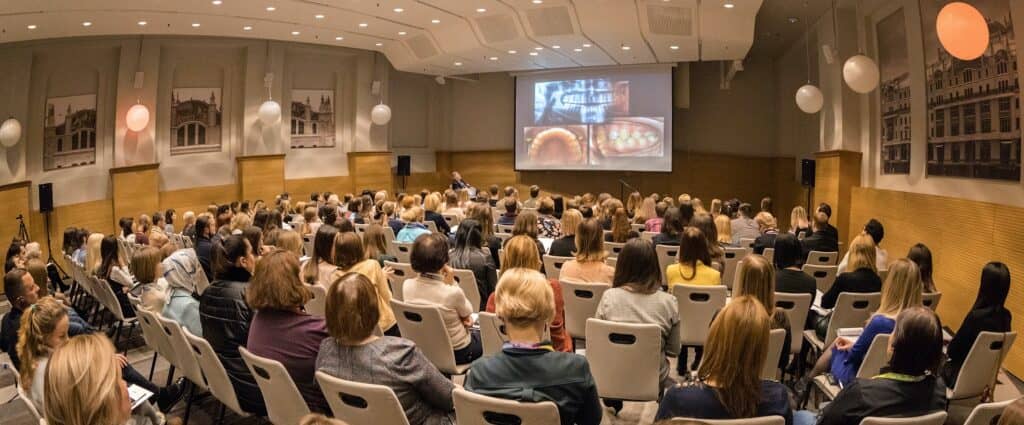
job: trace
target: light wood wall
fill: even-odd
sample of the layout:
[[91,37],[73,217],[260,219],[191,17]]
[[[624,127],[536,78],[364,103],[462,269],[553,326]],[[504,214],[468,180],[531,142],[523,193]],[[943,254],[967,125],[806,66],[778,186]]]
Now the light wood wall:
[[284,182],[285,154],[273,154],[271,155],[260,155],[237,157],[238,173],[238,199],[259,200],[269,202],[284,191]]
[[[943,294],[938,310],[944,325],[957,330],[976,297],[982,268],[988,261],[1000,261],[1006,263],[1016,283],[1012,287],[1005,306],[1014,314],[1013,328],[1020,334],[1024,329],[1024,290],[1019,283],[1024,277],[1024,245],[1020,241],[1020,235],[1024,235],[1024,208],[1020,208],[948,197],[859,187],[851,188],[853,203],[849,215],[851,235],[872,217],[878,220],[885,226],[886,233],[881,245],[888,251],[890,260],[905,257],[911,246],[919,242],[926,244],[933,253],[934,277],[937,287]],[[1005,366],[1018,377],[1024,375],[1024,344],[1014,344]]]
[[[113,217],[117,218],[124,217],[137,217],[141,214],[151,215],[159,209],[159,190],[160,182],[158,164],[143,165],[114,168],[110,169],[113,195],[112,197]],[[112,225],[117,226],[116,221]]]

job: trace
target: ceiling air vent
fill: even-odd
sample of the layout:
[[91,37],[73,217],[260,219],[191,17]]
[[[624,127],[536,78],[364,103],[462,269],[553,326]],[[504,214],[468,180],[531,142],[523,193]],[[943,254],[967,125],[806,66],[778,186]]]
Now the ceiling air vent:
[[421,34],[410,38],[405,43],[418,59],[424,59],[432,57],[438,54],[438,50],[430,39],[425,35]]
[[690,37],[694,35],[693,26],[694,19],[693,17],[694,9],[683,7],[665,6],[649,4],[647,7],[648,26],[651,33],[659,35],[684,36]]
[[512,15],[506,14],[498,14],[473,19],[477,27],[484,39],[485,43],[499,43],[515,39],[519,36],[516,23]]
[[557,7],[533,8],[526,10],[527,19],[534,35],[540,37],[566,35],[575,33],[568,8],[564,6]]

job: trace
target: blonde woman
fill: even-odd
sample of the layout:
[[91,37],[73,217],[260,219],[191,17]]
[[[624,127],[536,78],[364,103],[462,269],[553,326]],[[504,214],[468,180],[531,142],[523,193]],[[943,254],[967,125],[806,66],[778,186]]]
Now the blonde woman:
[[572,209],[564,211],[561,218],[560,225],[562,236],[551,243],[548,254],[555,256],[566,257],[573,256],[577,249],[576,236],[579,226],[583,219],[581,214],[578,210]]
[[598,223],[592,218],[579,224],[576,231],[575,240],[576,249],[574,259],[564,264],[560,273],[560,279],[587,282],[611,283],[616,269],[604,263],[608,253],[604,249],[603,231]]
[[760,375],[767,353],[770,328],[770,318],[759,301],[752,296],[741,296],[732,299],[717,315],[711,326],[706,345],[706,355],[697,372],[697,380],[671,388],[662,397],[655,420],[683,417],[703,419],[737,419],[776,415],[784,418],[787,423],[793,423],[793,413],[790,408],[788,390],[782,383],[760,379]]
[[714,222],[718,235],[717,242],[724,247],[729,247],[733,246],[732,239],[732,232],[731,221],[728,215],[724,214],[719,214],[714,218]]
[[450,228],[440,213],[441,201],[440,195],[437,193],[432,193],[424,198],[423,208],[424,210],[424,221],[432,221],[434,222],[438,232],[447,235],[450,233]]
[[703,203],[700,198],[692,198],[691,203],[694,208],[696,214],[706,214],[709,212],[705,208]]
[[832,287],[822,296],[821,307],[827,309],[834,308],[838,295],[843,292],[868,293],[879,292],[883,285],[877,273],[875,264],[876,256],[874,241],[868,234],[860,234],[851,242],[848,254],[848,271],[838,275]]
[[21,381],[29,394],[32,402],[37,410],[42,411],[43,407],[43,385],[47,362],[52,351],[67,340],[70,322],[67,311],[61,303],[52,297],[43,297],[23,313],[18,332],[17,354],[20,362],[19,369]]
[[631,217],[634,217],[641,205],[643,201],[642,195],[638,192],[633,192],[627,197],[626,206],[625,204],[627,214]]
[[411,243],[415,241],[420,235],[432,233],[422,222],[424,219],[424,211],[422,207],[414,206],[401,213],[401,219],[405,223],[403,228],[397,234],[395,239],[399,242]]
[[387,279],[386,271],[381,266],[376,258],[368,258],[364,249],[362,240],[359,235],[354,232],[340,232],[335,235],[334,242],[334,263],[337,267],[337,271],[331,277],[331,284],[336,281],[339,276],[345,273],[354,272],[365,275],[376,287],[380,313],[378,325],[385,335],[399,336],[397,322],[390,306],[392,295]]
[[745,258],[743,265],[739,270],[739,281],[733,291],[733,296],[741,296],[748,295],[758,300],[765,309],[771,320],[771,329],[784,329],[786,335],[783,344],[782,351],[783,355],[779,358],[779,368],[784,368],[788,362],[791,342],[791,328],[788,318],[783,310],[775,307],[775,270],[773,265],[760,255],[750,255]]
[[314,206],[307,206],[303,212],[303,222],[300,228],[301,235],[314,235],[321,224],[320,220],[317,214],[317,208]]
[[[504,246],[504,255],[501,259],[502,266],[501,270],[503,274],[515,269],[522,268],[536,271],[540,271],[542,266],[541,257],[533,247],[533,241],[525,235],[511,237]],[[564,311],[564,301],[562,295],[561,286],[558,279],[549,279],[553,291],[555,302],[555,314],[550,326],[551,341],[555,351],[573,352],[573,344],[564,325],[565,320]],[[494,313],[496,306],[493,293],[487,300],[486,311]]]
[[643,200],[638,208],[634,212],[633,217],[631,222],[634,224],[645,224],[645,228],[648,220],[658,217],[656,210],[656,203],[654,199],[650,197]]
[[148,236],[152,227],[152,222],[150,216],[146,214],[141,214],[135,224],[134,243],[144,245],[148,245]]
[[130,418],[131,402],[128,395],[127,387],[121,377],[121,370],[114,358],[114,347],[106,337],[101,334],[93,334],[74,338],[54,352],[47,367],[44,388],[45,405],[44,414],[47,423],[51,425],[124,425]]
[[896,324],[895,320],[901,311],[908,308],[922,305],[922,286],[919,269],[912,261],[905,259],[898,259],[891,265],[885,284],[883,285],[881,303],[878,310],[872,315],[859,337],[854,341],[841,337],[837,337],[830,350],[826,350],[818,360],[810,376],[814,376],[829,371],[843,385],[848,385],[853,381],[862,362],[875,336],[879,334],[891,334]]
[[711,201],[709,212],[713,218],[718,218],[716,217],[722,214],[722,203],[721,199],[715,198]]
[[86,251],[85,262],[82,266],[88,274],[92,274],[99,266],[102,260],[101,253],[101,244],[104,238],[104,235],[100,233],[93,233],[89,235],[86,244]]
[[252,217],[248,214],[236,214],[231,220],[229,227],[231,234],[235,235],[239,235],[243,233],[245,229],[253,226]]
[[806,211],[803,207],[798,205],[792,209],[790,217],[790,227],[787,232],[795,234],[799,237],[801,234],[805,237],[811,235],[812,231]]
[[[302,256],[303,244],[302,238],[297,232],[288,230],[273,229],[268,236],[268,244],[275,246],[278,249],[288,251],[293,253],[300,257]],[[269,242],[273,235],[273,243]]]
[[196,214],[192,211],[187,211],[182,215],[183,222],[183,226],[181,234],[187,237],[194,239],[195,235],[195,223],[197,218]]

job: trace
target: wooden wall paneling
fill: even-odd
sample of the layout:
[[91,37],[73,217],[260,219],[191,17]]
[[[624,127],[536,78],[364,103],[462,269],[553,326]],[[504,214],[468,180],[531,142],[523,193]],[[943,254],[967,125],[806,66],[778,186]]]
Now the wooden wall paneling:
[[[237,184],[210,186],[160,192],[160,209],[165,210],[171,208],[175,209],[180,222],[185,211],[192,211],[197,214],[204,212],[210,204],[225,204],[235,200],[238,196],[239,190]],[[180,230],[182,226],[176,222],[176,229]]]
[[830,203],[833,211],[831,223],[838,228],[841,245],[841,251],[844,251],[850,239],[856,232],[852,233],[849,225],[852,188],[860,185],[860,169],[861,153],[857,152],[837,150],[833,151],[817,152],[816,157],[816,184],[814,196],[814,205],[824,202]]
[[238,169],[238,200],[247,200],[254,201],[262,199],[266,202],[272,201],[274,197],[284,192],[285,184],[284,180],[285,154],[272,154],[268,155],[262,155],[240,156],[236,158]]
[[349,174],[352,180],[352,193],[358,193],[365,189],[378,190],[384,189],[394,191],[394,173],[392,169],[393,152],[350,152],[348,156],[349,166]]
[[[91,233],[100,233],[106,235],[113,234],[116,228],[113,213],[112,200],[104,199],[57,207],[50,214],[50,241],[54,250],[53,255],[65,272],[70,272],[60,251],[62,244],[64,230],[69,227],[85,228]],[[45,225],[45,215],[38,211],[33,211],[31,215],[32,226],[30,231],[33,239],[40,243],[44,256],[48,256],[49,252],[46,244]]]
[[31,231],[32,227],[31,204],[31,181],[23,181],[0,186],[0,240],[1,246],[5,246],[16,237],[19,229],[19,223],[16,219],[20,214],[23,218],[27,228],[30,232],[30,237],[35,236]]
[[137,217],[142,214],[151,215],[160,208],[159,195],[160,180],[158,167],[159,163],[111,168],[110,172],[112,187],[112,226],[116,226],[118,218],[125,217]]
[[322,193],[325,192],[330,192],[342,194],[352,192],[352,180],[351,176],[333,176],[329,177],[308,178],[300,179],[291,179],[285,180],[285,190],[291,195],[291,203],[293,206],[299,201],[310,202],[310,195],[314,192]]
[[[406,192],[417,191],[423,188],[429,188],[439,190],[450,187],[450,173],[432,172],[434,173],[413,173],[406,178]],[[401,184],[400,181],[401,177],[395,176],[395,190],[398,191]]]

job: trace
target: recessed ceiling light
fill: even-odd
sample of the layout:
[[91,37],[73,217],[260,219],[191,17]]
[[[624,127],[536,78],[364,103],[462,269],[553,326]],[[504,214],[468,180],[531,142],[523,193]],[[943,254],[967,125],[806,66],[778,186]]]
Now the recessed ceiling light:
[[201,24],[199,23],[193,23],[190,25],[194,28],[197,28],[201,26]]
[[464,64],[461,62],[454,62],[454,66],[461,66]]
[[535,4],[542,4],[543,2],[543,0],[532,0],[532,3]]
[[324,19],[325,17],[325,15],[321,14],[317,14],[313,16],[316,18],[314,19]]
[[553,45],[552,48],[555,49],[560,49],[560,46],[558,45]]
[[218,6],[222,4],[223,3],[222,0],[212,0],[212,2],[211,3],[216,6]]
[[582,52],[582,49],[580,48],[575,48],[574,51],[577,52]]
[[293,31],[292,30],[291,35],[295,36],[300,35],[300,31]]
[[395,8],[392,10],[396,13],[400,13],[404,12],[404,9],[399,7],[400,8]]
[[515,54],[518,52],[515,50],[508,50],[508,53],[511,54]]
[[30,30],[33,30],[37,28],[37,26],[33,24],[31,24],[26,27]]
[[266,6],[266,11],[271,12],[275,11],[276,9],[276,7],[272,6],[268,6],[267,8]]
[[85,27],[89,27],[92,26],[92,22],[88,21],[86,21],[81,24]]
[[144,26],[148,24],[148,22],[144,20],[137,22],[137,25],[142,26]]
[[495,56],[491,56],[490,58],[489,56],[489,60],[493,61],[497,61],[498,59],[499,58]]
[[735,4],[730,2],[727,2],[723,4],[723,6],[724,8],[731,9],[735,7]]
[[250,31],[254,28],[252,26],[246,25],[247,26],[243,26],[243,30],[246,31]]
[[592,45],[588,43],[586,43],[582,45],[582,47],[587,48],[592,47]]
[[477,7],[476,12],[481,13],[485,13],[487,10],[484,8],[478,8]]
[[382,42],[378,42],[374,44],[376,45],[375,46],[379,47],[383,46],[383,43]]
[[344,37],[340,36],[336,36],[335,39],[336,41],[340,41],[344,39]]
[[534,47],[534,50],[539,51],[543,50],[544,48],[539,46],[538,47]]
[[799,18],[797,17],[791,17],[787,18],[787,20],[790,24],[794,24],[799,22]]
[[538,52],[530,52],[529,55],[534,56],[538,56]]
[[435,24],[439,24],[441,21],[438,19],[434,19],[430,21],[432,22],[430,23]]
[[672,50],[678,50],[679,48],[680,47],[676,45],[672,45],[668,47]]
[[359,25],[357,25],[361,28],[365,28],[368,27],[368,24],[364,22],[365,23],[359,23]]
[[400,31],[399,30],[398,35],[403,36],[407,34],[407,32],[405,31]]
[[631,47],[627,45],[620,46],[622,50],[627,51],[631,49]]

